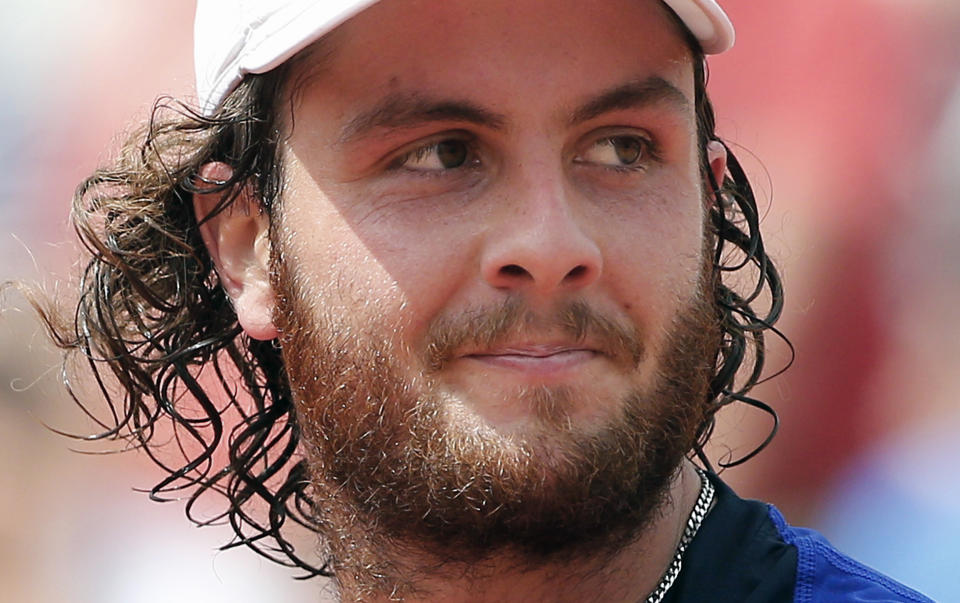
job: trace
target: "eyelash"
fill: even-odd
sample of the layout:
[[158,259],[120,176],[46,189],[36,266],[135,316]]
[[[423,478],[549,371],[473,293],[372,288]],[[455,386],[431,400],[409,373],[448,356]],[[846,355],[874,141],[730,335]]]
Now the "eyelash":
[[[435,177],[446,173],[474,168],[480,165],[480,160],[475,137],[466,132],[458,131],[438,135],[418,144],[413,148],[400,154],[390,161],[388,168],[392,170],[403,170],[414,175],[424,177]],[[463,165],[452,168],[448,168],[441,170],[421,170],[405,168],[405,164],[413,159],[420,160],[426,158],[431,152],[436,152],[441,144],[450,141],[460,142],[467,147],[468,158]]]
[[[658,162],[662,161],[661,149],[652,137],[631,133],[621,133],[617,132],[595,138],[588,146],[588,148],[603,143],[613,145],[614,139],[633,139],[641,143],[641,156],[639,162],[635,165],[603,165],[597,166],[603,169],[623,174],[632,174],[648,170],[650,162]],[[587,165],[588,161],[575,161],[574,162]]]

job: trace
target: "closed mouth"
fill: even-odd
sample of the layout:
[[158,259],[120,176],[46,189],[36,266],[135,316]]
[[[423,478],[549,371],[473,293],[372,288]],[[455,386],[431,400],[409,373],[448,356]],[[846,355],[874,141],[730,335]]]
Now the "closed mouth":
[[589,345],[569,343],[523,343],[501,345],[486,349],[475,351],[459,356],[464,359],[480,362],[488,366],[537,375],[548,375],[573,370],[601,355],[599,351]]

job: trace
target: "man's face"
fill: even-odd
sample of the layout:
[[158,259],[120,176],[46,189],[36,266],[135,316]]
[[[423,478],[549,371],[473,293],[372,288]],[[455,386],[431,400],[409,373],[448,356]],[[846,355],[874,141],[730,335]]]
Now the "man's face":
[[[286,189],[272,229],[276,322],[311,459],[330,498],[345,496],[369,515],[437,516],[436,526],[451,526],[467,514],[479,535],[496,540],[481,526],[498,512],[549,516],[551,506],[568,509],[550,521],[575,523],[576,508],[604,514],[646,489],[637,506],[652,510],[703,418],[701,409],[718,339],[710,304],[705,302],[704,205],[698,159],[691,52],[660,2],[628,0],[586,4],[572,0],[554,2],[384,0],[340,27],[310,54],[300,76],[285,154]],[[518,532],[542,519],[529,518],[509,527]]]

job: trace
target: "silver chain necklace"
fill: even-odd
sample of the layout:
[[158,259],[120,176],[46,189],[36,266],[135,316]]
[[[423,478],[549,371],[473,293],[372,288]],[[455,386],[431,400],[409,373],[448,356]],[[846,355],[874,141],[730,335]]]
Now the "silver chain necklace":
[[699,496],[686,524],[683,534],[677,547],[672,560],[657,586],[646,599],[646,603],[660,603],[677,578],[682,568],[682,558],[687,548],[696,535],[713,501],[715,490],[704,471],[695,467],[701,481],[701,486]]

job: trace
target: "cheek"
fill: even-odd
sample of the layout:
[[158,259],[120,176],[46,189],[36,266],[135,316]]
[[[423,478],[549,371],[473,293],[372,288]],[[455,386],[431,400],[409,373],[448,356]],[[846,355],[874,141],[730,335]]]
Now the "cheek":
[[686,306],[698,293],[703,267],[704,210],[700,201],[700,191],[691,186],[688,190],[680,190],[675,186],[653,188],[639,203],[626,208],[621,207],[614,216],[607,216],[608,223],[627,226],[617,230],[616,234],[607,236],[605,268],[610,286],[617,290],[616,297],[624,301],[626,308],[639,322],[654,325],[664,325],[670,321],[678,308]]
[[364,191],[342,187],[326,187],[326,192],[316,185],[292,179],[284,200],[280,236],[285,260],[296,266],[297,276],[306,295],[358,329],[396,334],[402,341],[423,330],[431,319],[446,306],[468,270],[471,240],[462,223],[440,223],[415,219],[398,212],[383,213],[351,212],[350,208],[363,207]]

